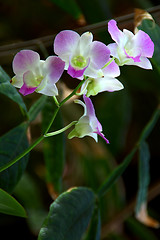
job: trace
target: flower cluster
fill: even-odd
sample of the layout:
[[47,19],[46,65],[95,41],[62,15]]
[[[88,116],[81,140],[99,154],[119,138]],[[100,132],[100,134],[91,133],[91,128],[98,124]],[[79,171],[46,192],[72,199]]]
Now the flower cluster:
[[84,108],[84,114],[75,125],[75,127],[69,134],[68,138],[90,136],[94,138],[97,142],[97,135],[100,135],[108,144],[109,142],[104,136],[102,132],[102,127],[95,114],[94,107],[90,98],[89,97],[105,91],[111,92],[120,90],[124,88],[121,82],[117,78],[120,74],[120,66],[127,65],[135,65],[145,69],[152,69],[152,65],[148,59],[152,57],[154,50],[154,44],[148,35],[144,32],[140,30],[134,35],[133,33],[125,29],[122,31],[118,29],[115,19],[108,22],[108,31],[115,42],[106,46],[105,44],[99,41],[93,41],[93,36],[91,32],[86,32],[80,36],[77,32],[70,30],[61,31],[55,38],[54,43],[54,51],[57,56],[49,56],[45,61],[40,59],[39,54],[31,50],[23,50],[17,53],[13,61],[13,70],[15,75],[12,79],[12,83],[15,87],[20,88],[20,94],[27,95],[32,93],[35,91],[50,96],[54,96],[58,95],[58,90],[56,86],[56,83],[61,77],[65,69],[71,77],[84,81],[81,87],[79,95],[83,95],[84,102],[77,100],[74,102],[81,104]]

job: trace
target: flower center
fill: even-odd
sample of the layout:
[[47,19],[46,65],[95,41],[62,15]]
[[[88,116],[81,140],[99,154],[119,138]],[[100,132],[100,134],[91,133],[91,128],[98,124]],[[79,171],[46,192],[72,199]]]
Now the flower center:
[[82,56],[75,56],[77,57],[73,57],[71,62],[72,62],[73,65],[80,68],[84,68],[87,64],[87,63],[86,59]]

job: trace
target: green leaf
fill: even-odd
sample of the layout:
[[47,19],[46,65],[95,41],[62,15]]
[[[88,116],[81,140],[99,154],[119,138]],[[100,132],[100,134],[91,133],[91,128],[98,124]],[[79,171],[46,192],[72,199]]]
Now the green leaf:
[[66,5],[66,0],[50,0],[54,3],[61,8],[66,12],[68,13],[76,19],[78,19],[82,14],[78,4],[77,4],[76,0],[68,0]]
[[[45,138],[44,141],[43,149],[44,153],[45,164],[47,171],[47,182],[52,184],[54,189],[56,193],[60,193],[62,189],[62,177],[64,165],[65,148],[65,144],[64,133],[51,137]],[[56,107],[54,102],[52,98],[48,98],[46,102],[46,104],[42,112],[42,123],[44,131],[47,127],[49,123],[50,122],[54,111]],[[58,113],[54,121],[54,122],[49,131],[50,132],[61,129],[63,127],[62,122],[62,118],[60,112],[58,112]]]
[[90,226],[86,237],[85,236],[85,240],[100,240],[101,230],[101,219],[100,210],[98,206],[96,206],[96,207],[93,214]]
[[[18,155],[24,151],[28,146],[28,142],[26,134],[27,127],[28,125],[24,123],[16,127],[1,137],[0,138],[0,167],[1,167],[6,164],[12,160]],[[28,159],[28,155],[26,155],[18,162],[14,164],[14,165],[0,173],[0,187],[9,192],[11,192],[19,180],[23,173],[26,167]]]
[[160,116],[160,106],[158,106],[158,107],[153,114],[150,120],[143,130],[141,134],[139,139],[139,143],[140,143],[146,140],[146,139],[152,131],[156,124]]
[[108,191],[115,182],[123,173],[128,166],[132,159],[137,149],[137,147],[135,147],[131,152],[118,167],[114,170],[112,172],[100,187],[97,192],[98,196],[101,197]]
[[63,193],[51,204],[50,209],[48,216],[45,220],[39,234],[38,240],[80,240],[88,225],[91,218],[94,207],[95,201],[95,197],[94,193],[90,189],[83,187],[77,187],[67,191]]
[[136,213],[138,213],[140,209],[142,204],[147,202],[147,197],[149,181],[150,178],[149,167],[150,153],[148,144],[146,142],[142,142],[140,146],[139,159],[139,186],[137,199],[136,208]]
[[29,120],[29,122],[33,121],[33,119],[34,121],[40,111],[44,108],[47,98],[47,96],[43,95],[31,106],[31,107],[28,112]]
[[1,66],[0,69],[0,93],[4,94],[5,95],[18,104],[22,110],[24,110],[25,113],[27,113],[27,110],[24,102],[22,97],[21,96],[17,91],[15,87],[11,85],[10,80],[11,79],[7,74],[2,68]]
[[0,189],[0,212],[6,214],[22,217],[27,217],[26,214],[26,213],[23,207],[10,195],[6,192],[4,190]]

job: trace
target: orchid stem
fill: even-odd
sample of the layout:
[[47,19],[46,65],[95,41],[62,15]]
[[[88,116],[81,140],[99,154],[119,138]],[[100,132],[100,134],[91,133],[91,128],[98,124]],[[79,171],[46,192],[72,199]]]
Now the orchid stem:
[[[85,79],[81,81],[78,86],[74,89],[72,93],[59,103],[55,96],[53,98],[57,107],[54,112],[53,115],[53,116],[49,124],[44,133],[45,134],[41,136],[32,144],[23,152],[20,154],[15,158],[9,162],[4,165],[0,167],[0,172],[4,171],[5,170],[17,162],[26,155],[36,146],[45,138],[46,135],[48,138],[47,134],[56,117],[59,110],[62,105],[67,101],[74,95],[76,94],[77,90],[81,87],[85,80]],[[59,130],[48,134],[52,134],[52,136],[60,133],[66,130],[70,127],[74,125],[78,121],[74,121],[65,127]]]
[[59,130],[49,133],[45,134],[44,137],[47,137],[54,136],[61,133],[65,131],[77,123],[77,121],[74,121],[72,122],[63,128]]
[[102,68],[103,69],[107,67],[109,65],[114,61],[115,57],[112,58],[112,59],[105,64]]

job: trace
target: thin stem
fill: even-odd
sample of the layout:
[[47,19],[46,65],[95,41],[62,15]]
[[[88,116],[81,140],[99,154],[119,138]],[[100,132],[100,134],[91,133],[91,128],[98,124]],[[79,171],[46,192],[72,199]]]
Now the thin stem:
[[113,57],[110,61],[105,64],[102,68],[103,69],[107,67],[109,65],[114,61],[115,57]]
[[59,103],[56,97],[57,96],[53,96],[54,101],[57,107],[59,107]]
[[72,122],[63,128],[59,130],[49,133],[45,134],[44,137],[47,137],[54,136],[63,132],[70,128],[72,126],[76,124],[77,122],[78,121],[74,121]]
[[[57,101],[58,105],[57,103],[56,105],[57,107],[53,114],[53,116],[50,123],[49,124],[44,133],[44,135],[40,136],[36,141],[27,148],[24,152],[20,154],[15,158],[6,164],[0,167],[0,172],[2,172],[3,171],[17,162],[23,157],[27,154],[37,145],[45,138],[45,136],[49,130],[54,121],[55,118],[61,106],[75,94],[76,94],[76,91],[80,88],[83,83],[84,83],[85,79],[83,80],[82,80],[78,86],[74,89],[72,93],[68,96],[61,102],[60,103],[59,105],[58,100]],[[55,102],[56,103],[56,98],[54,98]],[[60,131],[59,129],[59,134],[61,130],[62,132],[62,128]],[[75,120],[74,123],[75,125]],[[72,124],[73,126],[73,121]],[[56,132],[58,132],[57,130]]]
[[44,139],[44,136],[41,136],[31,145],[22,153],[12,160],[4,165],[0,167],[0,172],[4,171],[6,169],[14,164],[27,154],[38,144]]
[[59,107],[60,107],[74,95],[75,95],[77,91],[82,85],[85,81],[85,79],[83,79],[79,84],[73,91],[70,95],[68,95],[65,99],[60,102]]

